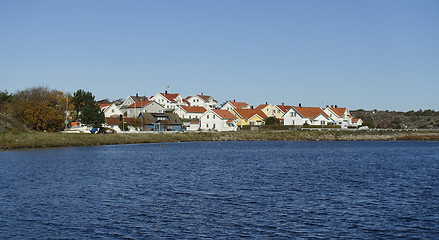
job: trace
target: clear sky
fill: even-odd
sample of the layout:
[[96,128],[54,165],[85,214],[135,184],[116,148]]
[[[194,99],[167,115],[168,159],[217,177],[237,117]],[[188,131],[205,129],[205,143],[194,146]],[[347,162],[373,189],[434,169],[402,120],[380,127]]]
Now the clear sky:
[[112,100],[137,94],[150,96],[169,88],[168,92],[186,96],[203,93],[214,97],[220,102],[234,99],[256,105],[263,103],[315,106],[336,105],[356,109],[402,110],[439,109],[439,1],[373,0],[362,1],[320,0],[308,1],[278,0],[274,1],[240,0],[207,1],[203,0],[123,1],[100,0],[86,1],[24,1],[0,1],[0,89],[13,92],[31,87],[40,86],[71,92],[81,89],[92,92],[98,99],[108,98]]

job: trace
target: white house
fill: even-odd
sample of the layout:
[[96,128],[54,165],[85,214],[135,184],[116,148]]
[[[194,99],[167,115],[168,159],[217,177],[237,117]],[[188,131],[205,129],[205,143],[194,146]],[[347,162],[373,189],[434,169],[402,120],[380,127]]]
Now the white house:
[[[105,117],[120,116],[118,115],[123,114],[121,110],[120,111],[119,107],[114,103],[110,104],[100,104],[101,108],[101,111],[104,113]],[[108,106],[103,106],[106,105]]]
[[280,115],[282,115],[281,119],[282,118],[283,118],[286,112],[292,108],[292,106],[286,105],[283,103],[280,105],[276,105],[276,106],[280,111]]
[[229,131],[237,131],[238,125],[238,118],[235,116],[230,112],[226,110],[215,109],[211,109],[207,111],[201,116],[200,123],[200,129],[202,130]]
[[180,106],[173,112],[176,113],[180,118],[185,119],[200,119],[203,114],[207,111],[206,108],[199,106]]
[[190,106],[199,107],[204,107],[205,109],[209,109],[216,108],[217,106],[217,101],[212,97],[207,95],[203,95],[203,93],[200,94],[202,95],[197,95],[191,96],[186,98],[190,105]]
[[238,108],[243,109],[250,109],[251,107],[250,105],[244,102],[237,102],[234,100],[235,101],[230,101],[223,105],[221,108],[223,110],[233,111],[233,110]]
[[177,109],[178,107],[183,106],[188,106],[189,104],[187,100],[183,98],[180,94],[171,94],[166,91],[164,92],[166,93],[158,93],[150,98],[151,101],[154,101],[165,107],[166,112],[167,111],[173,111]]
[[278,119],[282,119],[286,111],[288,111],[291,106],[285,106],[282,102],[282,105],[274,105],[266,103],[258,106],[254,109],[259,109],[268,117],[274,117]]
[[349,126],[357,127],[362,126],[363,122],[363,120],[359,118],[352,118],[351,123],[353,123]]
[[134,102],[141,101],[146,101],[149,99],[145,96],[138,96],[138,94],[135,95],[137,96],[128,96],[122,103],[119,107],[121,108],[125,106],[125,107],[130,105],[134,103]]
[[305,124],[312,125],[327,125],[331,120],[329,117],[321,108],[317,107],[302,107],[300,104],[298,107],[294,106],[289,109],[286,113],[283,118],[284,120],[284,125],[293,125],[300,126]]
[[346,108],[338,108],[337,105],[329,107],[328,105],[324,110],[324,111],[331,119],[334,124],[339,125],[343,128],[347,128],[350,125],[352,125],[352,117],[348,109]]
[[183,122],[184,126],[185,124],[186,130],[187,131],[198,131],[200,128],[200,122],[197,120],[192,120],[194,121],[187,122]]
[[148,101],[138,101],[124,108],[126,113],[127,113],[126,116],[130,118],[134,117],[138,117],[140,113],[163,113],[165,109],[163,106],[154,101],[150,101],[146,100]]

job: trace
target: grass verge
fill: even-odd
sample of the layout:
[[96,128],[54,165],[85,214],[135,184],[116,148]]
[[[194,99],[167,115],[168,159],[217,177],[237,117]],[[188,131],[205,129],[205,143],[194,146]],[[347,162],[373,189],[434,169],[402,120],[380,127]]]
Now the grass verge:
[[239,131],[237,132],[205,132],[183,133],[161,134],[76,134],[54,133],[29,132],[25,133],[8,133],[0,134],[0,150],[26,149],[58,147],[89,146],[123,144],[146,143],[177,142],[202,141],[270,141],[274,140],[281,141],[298,141],[302,140],[309,141],[381,141],[414,140],[439,141],[439,132],[393,132],[389,131],[371,132],[328,131],[286,131],[282,132],[276,131]]

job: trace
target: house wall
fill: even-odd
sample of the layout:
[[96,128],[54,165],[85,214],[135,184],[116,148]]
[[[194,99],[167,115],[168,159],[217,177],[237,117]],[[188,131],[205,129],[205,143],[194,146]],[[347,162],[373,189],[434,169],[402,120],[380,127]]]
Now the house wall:
[[186,131],[198,131],[200,129],[200,125],[199,122],[197,123],[190,123],[188,127],[186,127]]
[[141,108],[128,108],[126,109],[127,117],[129,118],[133,118],[138,116],[141,110]]
[[328,121],[330,120],[322,115],[317,116],[319,117],[314,118],[310,124],[311,125],[327,125]]
[[284,113],[281,109],[276,106],[272,106],[274,107],[272,108],[270,113],[272,114],[269,116],[274,116],[274,117],[279,119],[282,118],[283,118],[284,114]]
[[207,111],[200,119],[200,129],[206,131],[206,130],[227,131],[236,131],[238,126],[237,124],[238,120],[235,120],[230,124],[227,123],[227,119],[223,119],[211,111]]
[[121,105],[122,106],[128,106],[134,103],[134,100],[130,97],[132,96],[128,96]]
[[180,118],[189,119],[200,119],[201,117],[204,113],[188,113],[181,108],[179,108],[173,112],[176,113]]
[[122,111],[114,104],[113,104],[109,106],[104,112],[105,117],[109,117],[114,115],[118,115],[122,114]]
[[170,110],[174,110],[178,108],[180,106],[187,106],[188,104],[184,102],[183,103],[183,99],[180,95],[176,98],[177,102],[172,102],[159,93],[150,99],[153,101],[155,101],[164,107],[165,109]]
[[163,112],[165,108],[159,104],[155,102],[152,102],[148,104],[142,108],[142,112],[155,113],[163,113]]
[[227,102],[227,103],[223,105],[224,106],[220,108],[223,110],[233,111],[233,110],[235,107],[229,102]]
[[217,106],[217,103],[210,98],[208,102],[205,102],[204,99],[203,99],[198,96],[193,96],[189,98],[188,99],[188,100],[191,106],[203,107],[207,109],[207,110],[218,107]]
[[305,124],[306,121],[309,125],[310,123],[310,122],[309,118],[303,118],[292,108],[283,116],[284,120],[284,125],[296,125],[300,126]]

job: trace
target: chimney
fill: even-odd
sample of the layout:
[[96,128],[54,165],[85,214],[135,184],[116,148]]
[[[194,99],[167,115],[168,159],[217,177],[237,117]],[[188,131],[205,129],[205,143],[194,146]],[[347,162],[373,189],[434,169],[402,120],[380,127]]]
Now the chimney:
[[165,94],[167,94],[167,90],[165,90]]
[[337,108],[337,105],[335,105],[335,108]]
[[254,109],[252,105],[251,108],[252,109]]
[[203,95],[203,92],[201,92],[201,95]]
[[302,107],[301,104],[302,103],[299,103],[299,107]]
[[326,109],[327,108],[330,106],[326,105]]
[[284,103],[282,101],[282,106],[284,106]]
[[235,98],[233,101],[234,102],[236,102]]
[[268,102],[264,103],[267,105],[268,105]]
[[331,109],[332,108],[335,106],[331,105]]
[[136,97],[138,98],[138,93],[136,93]]

